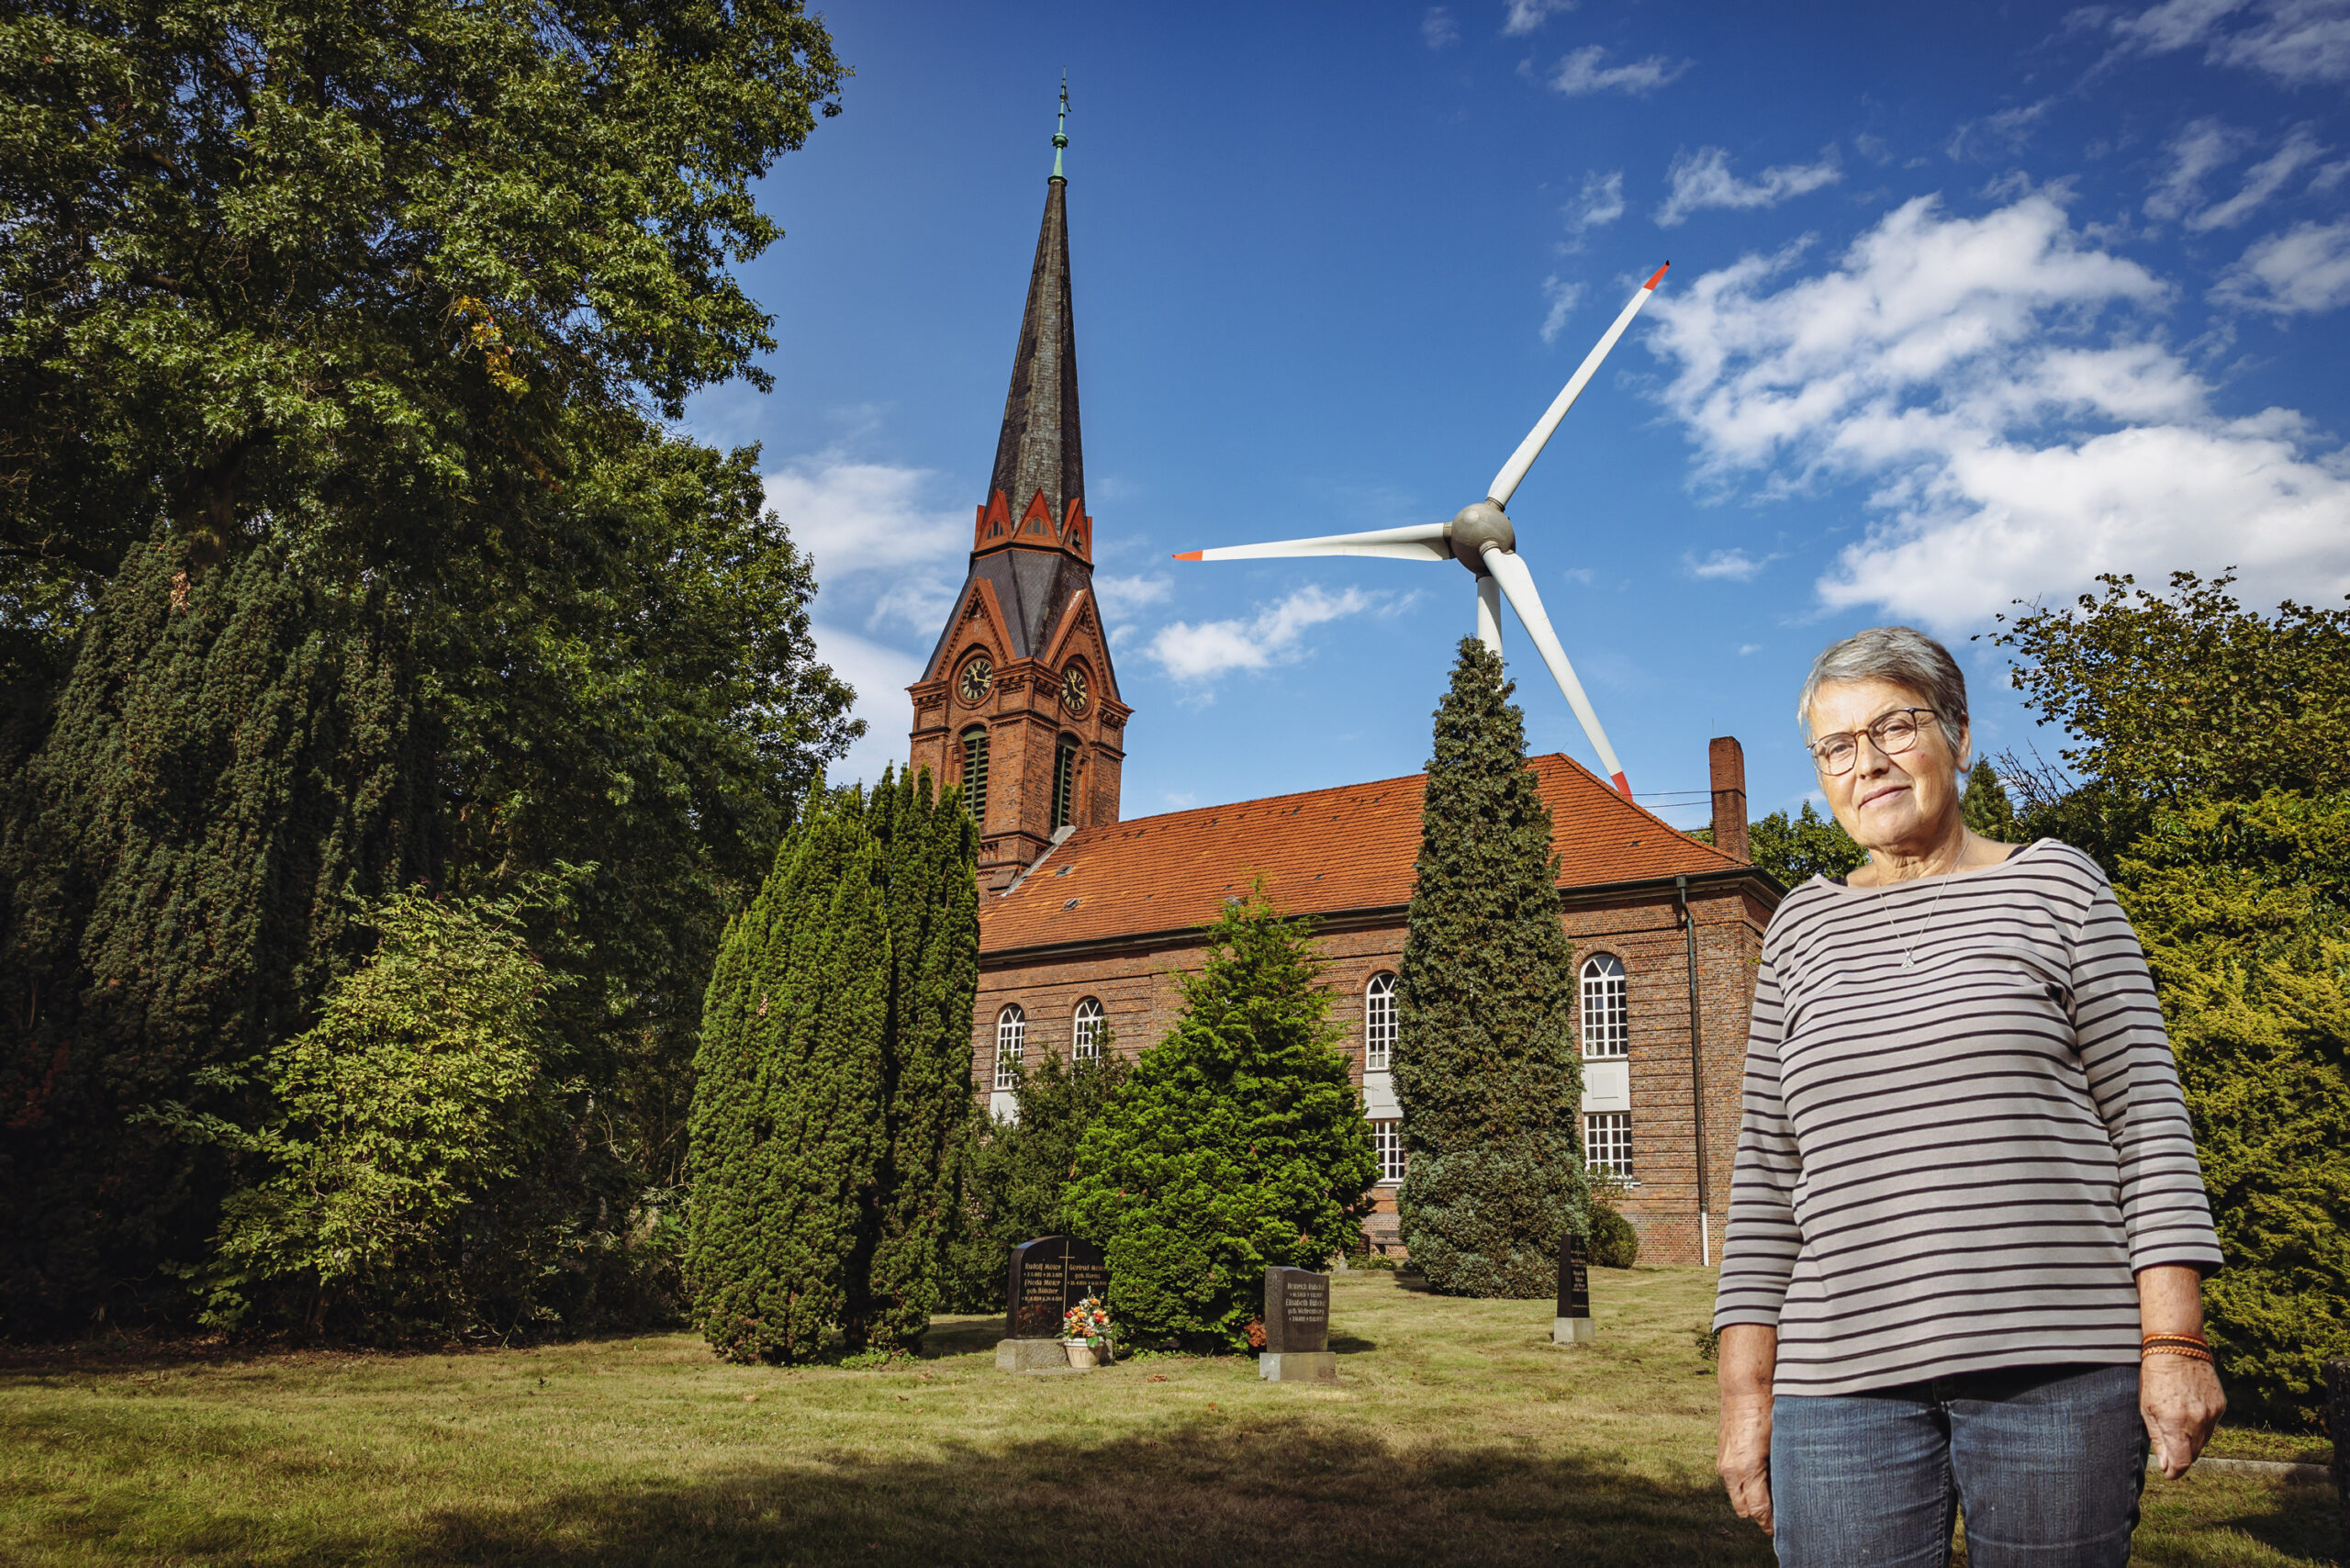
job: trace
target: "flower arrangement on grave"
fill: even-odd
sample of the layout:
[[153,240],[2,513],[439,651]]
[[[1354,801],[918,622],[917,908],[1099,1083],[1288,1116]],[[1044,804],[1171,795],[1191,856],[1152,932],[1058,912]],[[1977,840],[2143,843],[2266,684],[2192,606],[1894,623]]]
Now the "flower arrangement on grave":
[[1081,1343],[1098,1350],[1108,1343],[1112,1336],[1112,1320],[1107,1309],[1097,1297],[1090,1296],[1068,1310],[1064,1316],[1063,1338],[1066,1342]]

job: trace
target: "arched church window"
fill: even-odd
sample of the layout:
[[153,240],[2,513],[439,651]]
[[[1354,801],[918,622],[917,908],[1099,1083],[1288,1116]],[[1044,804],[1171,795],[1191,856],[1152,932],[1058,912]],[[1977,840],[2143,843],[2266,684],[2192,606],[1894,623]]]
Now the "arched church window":
[[1602,953],[1587,959],[1581,969],[1581,1011],[1583,1054],[1586,1059],[1623,1058],[1628,1055],[1628,1042],[1626,970],[1619,958]]
[[1371,977],[1365,992],[1365,1071],[1390,1071],[1397,1032],[1396,976],[1383,971]]
[[1078,1060],[1096,1059],[1100,1055],[1100,1039],[1104,1014],[1102,1004],[1095,998],[1088,997],[1079,1002],[1075,1011],[1073,1031],[1073,1058]]
[[1024,1011],[1017,1004],[1008,1004],[999,1013],[993,1080],[993,1089],[998,1092],[1010,1092],[1015,1089],[1017,1079],[1016,1070],[1024,1050],[1025,1027]]
[[1074,791],[1079,765],[1079,745],[1073,737],[1062,736],[1057,746],[1052,794],[1053,809],[1052,827],[1056,830],[1073,823]]
[[961,739],[963,755],[962,785],[964,801],[974,821],[984,826],[989,765],[989,737],[985,728],[976,726],[963,733]]

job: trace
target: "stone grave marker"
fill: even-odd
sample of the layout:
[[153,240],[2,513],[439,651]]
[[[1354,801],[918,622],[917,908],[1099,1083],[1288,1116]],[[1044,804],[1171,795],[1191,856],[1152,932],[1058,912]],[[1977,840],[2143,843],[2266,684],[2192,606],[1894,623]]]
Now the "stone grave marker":
[[1031,1240],[1012,1249],[1008,1266],[1006,1337],[997,1347],[997,1368],[1009,1372],[1069,1370],[1060,1339],[1064,1314],[1090,1295],[1106,1299],[1109,1277],[1102,1249],[1073,1236],[1055,1235]]
[[1265,1274],[1265,1345],[1259,1360],[1259,1377],[1268,1381],[1336,1382],[1336,1356],[1327,1349],[1330,1281],[1327,1274],[1295,1268],[1271,1267]]
[[1596,1338],[1590,1309],[1587,1260],[1583,1238],[1570,1231],[1562,1238],[1560,1248],[1556,1314],[1552,1342],[1559,1344],[1591,1343]]

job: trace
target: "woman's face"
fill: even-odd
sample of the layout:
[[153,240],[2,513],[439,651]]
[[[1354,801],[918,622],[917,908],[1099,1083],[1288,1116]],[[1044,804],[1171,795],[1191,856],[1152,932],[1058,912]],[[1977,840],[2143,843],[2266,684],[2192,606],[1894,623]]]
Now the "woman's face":
[[1897,756],[1886,756],[1865,732],[1870,724],[1897,709],[1928,707],[1925,699],[1910,689],[1880,680],[1824,684],[1815,691],[1808,713],[1813,741],[1845,731],[1857,734],[1857,754],[1852,770],[1841,776],[1819,775],[1835,818],[1860,846],[1872,849],[1935,845],[1947,837],[1960,812],[1960,797],[1955,777],[1957,762],[1937,719],[1922,714],[1913,745]]

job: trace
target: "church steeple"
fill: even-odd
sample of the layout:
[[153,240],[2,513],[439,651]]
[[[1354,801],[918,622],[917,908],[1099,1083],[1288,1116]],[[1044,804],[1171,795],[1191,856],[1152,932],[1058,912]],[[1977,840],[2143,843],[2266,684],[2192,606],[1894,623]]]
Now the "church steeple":
[[1069,102],[1064,80],[1053,143],[1056,151],[987,499],[978,508],[969,574],[913,696],[912,762],[946,782],[960,781],[980,814],[980,877],[990,887],[1004,887],[1069,829],[1118,820],[1123,728],[1130,711],[1121,702],[1092,590],[1092,521],[1085,509],[1063,158]]

